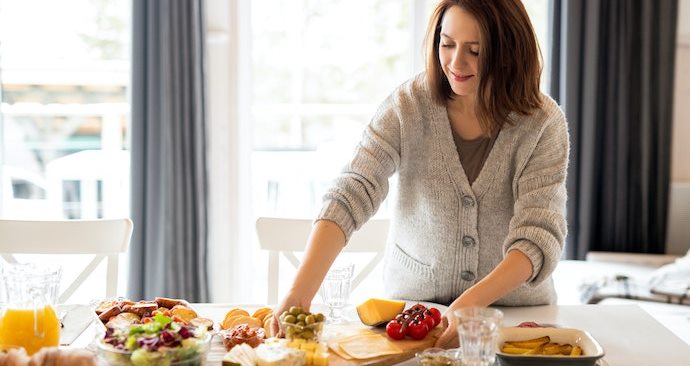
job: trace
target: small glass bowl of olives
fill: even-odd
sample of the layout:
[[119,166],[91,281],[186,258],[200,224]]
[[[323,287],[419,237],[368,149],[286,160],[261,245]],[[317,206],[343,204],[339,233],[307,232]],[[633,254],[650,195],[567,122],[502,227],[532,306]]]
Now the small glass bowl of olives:
[[296,306],[292,306],[281,314],[279,318],[283,326],[285,333],[285,337],[290,340],[295,339],[314,340],[318,340],[325,323],[325,316],[320,313],[312,313],[305,311],[300,307]]
[[460,360],[461,356],[460,349],[448,349],[448,350],[440,348],[429,348],[416,354],[417,361],[420,366],[460,366],[461,364]]

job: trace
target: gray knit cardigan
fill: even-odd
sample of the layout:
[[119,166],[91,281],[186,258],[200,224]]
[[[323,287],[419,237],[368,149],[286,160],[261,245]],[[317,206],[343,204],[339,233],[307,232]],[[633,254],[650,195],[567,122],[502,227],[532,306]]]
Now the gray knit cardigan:
[[470,185],[459,160],[445,106],[434,104],[423,73],[398,87],[382,104],[366,129],[352,159],[324,197],[324,205],[317,218],[331,220],[343,230],[347,238],[373,216],[389,191],[389,179],[397,171],[397,193],[391,197],[394,206],[383,269],[386,295],[391,298],[431,301],[447,305],[494,269],[509,250],[519,250],[528,256],[533,266],[533,275],[528,282],[497,301],[495,305],[532,305],[555,303],[556,296],[551,275],[560,258],[566,234],[565,208],[566,198],[565,180],[568,161],[569,141],[565,117],[556,103],[544,94],[542,108],[527,116],[512,113],[509,117],[515,124],[503,126],[476,181]]

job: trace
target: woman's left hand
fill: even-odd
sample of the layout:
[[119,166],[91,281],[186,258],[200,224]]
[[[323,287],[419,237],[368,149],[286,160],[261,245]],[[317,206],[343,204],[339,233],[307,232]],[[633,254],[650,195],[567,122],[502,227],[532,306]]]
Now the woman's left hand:
[[443,314],[442,321],[442,325],[444,330],[440,336],[435,343],[435,347],[438,347],[446,349],[453,348],[457,348],[459,345],[459,340],[457,330],[457,321],[453,315],[451,309],[450,309]]

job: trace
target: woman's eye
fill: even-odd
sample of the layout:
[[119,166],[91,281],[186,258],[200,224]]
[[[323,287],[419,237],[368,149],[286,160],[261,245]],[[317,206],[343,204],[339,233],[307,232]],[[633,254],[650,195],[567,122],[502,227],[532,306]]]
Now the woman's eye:
[[470,48],[469,50],[470,54],[475,55],[473,56],[478,56],[479,54],[479,49],[477,48]]
[[453,44],[446,44],[442,43],[441,46],[441,47],[448,48],[453,47]]

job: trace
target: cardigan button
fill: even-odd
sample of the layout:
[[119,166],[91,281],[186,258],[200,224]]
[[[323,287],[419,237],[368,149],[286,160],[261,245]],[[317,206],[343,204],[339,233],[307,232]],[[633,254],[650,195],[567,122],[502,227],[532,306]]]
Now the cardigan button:
[[471,196],[467,196],[467,195],[462,197],[462,205],[465,207],[473,207],[475,203],[473,198]]
[[462,241],[463,246],[467,248],[471,247],[475,245],[475,241],[473,237],[469,236],[463,236]]
[[465,281],[472,281],[475,279],[475,275],[473,272],[469,271],[462,271],[461,274],[461,278]]

